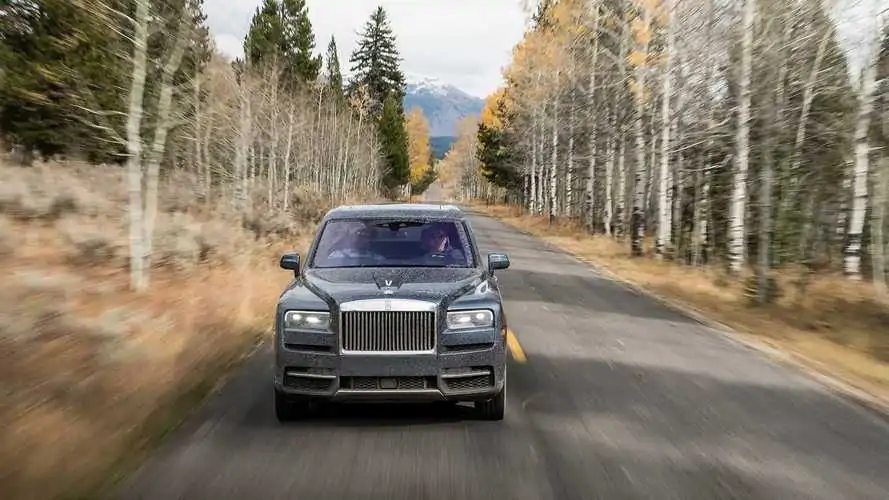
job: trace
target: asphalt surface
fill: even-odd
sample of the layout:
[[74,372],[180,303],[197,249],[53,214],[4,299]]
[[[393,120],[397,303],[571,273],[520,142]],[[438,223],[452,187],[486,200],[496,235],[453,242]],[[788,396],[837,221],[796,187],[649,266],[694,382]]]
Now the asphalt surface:
[[527,357],[525,364],[510,360],[506,419],[500,423],[472,420],[470,410],[414,406],[335,406],[309,421],[280,426],[273,415],[270,350],[266,347],[126,484],[120,499],[350,499],[409,500],[654,498],[659,499],[889,499],[889,427],[884,420],[831,394],[807,377],[772,363],[707,328],[599,276],[586,265],[491,218],[476,216],[471,220],[484,251],[506,251],[512,260],[511,269],[499,273],[510,323]]

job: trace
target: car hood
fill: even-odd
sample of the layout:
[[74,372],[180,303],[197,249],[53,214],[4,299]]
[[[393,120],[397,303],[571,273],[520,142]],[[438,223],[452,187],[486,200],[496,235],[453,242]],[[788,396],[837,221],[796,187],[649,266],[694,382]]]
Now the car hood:
[[388,297],[393,298],[404,298],[448,303],[472,290],[482,282],[484,274],[483,270],[470,268],[400,268],[396,269],[380,268],[343,268],[338,269],[306,269],[303,282],[306,287],[327,302],[337,304],[353,300]]

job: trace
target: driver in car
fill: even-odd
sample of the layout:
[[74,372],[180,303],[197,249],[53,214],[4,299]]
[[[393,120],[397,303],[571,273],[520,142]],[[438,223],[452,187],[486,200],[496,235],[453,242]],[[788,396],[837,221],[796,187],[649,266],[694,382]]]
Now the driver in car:
[[446,230],[442,227],[438,225],[433,225],[424,230],[421,234],[421,244],[426,253],[426,258],[442,258],[446,257],[458,261],[463,259],[463,253],[458,249],[453,247]]
[[430,254],[444,253],[450,248],[450,242],[447,234],[443,228],[434,225],[422,231],[421,238],[421,242],[424,250]]

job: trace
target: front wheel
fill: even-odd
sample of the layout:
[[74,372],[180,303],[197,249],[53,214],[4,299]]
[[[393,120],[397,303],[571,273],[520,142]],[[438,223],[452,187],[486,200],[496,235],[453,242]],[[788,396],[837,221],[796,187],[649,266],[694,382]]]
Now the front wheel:
[[275,399],[274,404],[276,417],[279,422],[288,422],[300,419],[305,417],[309,414],[310,408],[310,403],[307,399],[287,395],[275,389]]
[[503,388],[491,399],[475,402],[474,406],[480,417],[484,420],[498,421],[503,420],[505,413],[505,397],[506,389],[505,372]]

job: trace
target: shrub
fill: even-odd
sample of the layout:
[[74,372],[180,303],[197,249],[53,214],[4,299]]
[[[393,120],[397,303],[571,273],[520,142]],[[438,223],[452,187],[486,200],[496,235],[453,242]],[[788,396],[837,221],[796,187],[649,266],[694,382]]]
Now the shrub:
[[69,217],[59,222],[57,226],[63,239],[69,247],[68,259],[71,264],[79,266],[95,266],[111,264],[117,266],[123,264],[122,259],[125,255],[123,247],[118,241],[121,229],[109,223],[100,220],[73,218]]
[[14,254],[17,242],[15,237],[15,233],[11,223],[6,217],[0,216],[0,258]]

